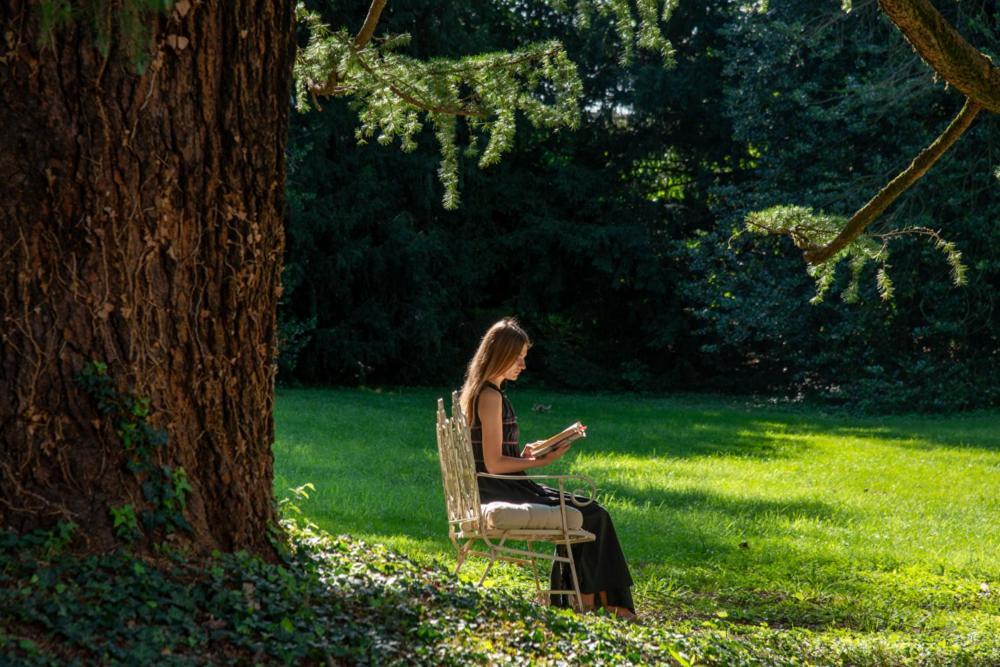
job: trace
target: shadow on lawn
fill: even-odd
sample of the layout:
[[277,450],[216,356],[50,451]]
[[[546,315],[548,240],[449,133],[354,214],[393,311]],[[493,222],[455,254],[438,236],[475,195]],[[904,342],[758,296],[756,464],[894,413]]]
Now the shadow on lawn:
[[[750,554],[757,555],[757,542],[765,533],[769,539],[780,537],[780,526],[799,520],[841,526],[851,523],[851,516],[844,508],[810,499],[775,499],[728,496],[699,489],[676,489],[653,487],[633,482],[627,477],[600,480],[598,501],[607,504],[623,538],[640,546],[646,561],[686,567],[705,563],[707,558],[745,562]],[[406,470],[378,489],[366,489],[359,502],[348,502],[357,496],[351,485],[365,485],[364,479],[344,480],[344,485],[330,491],[321,502],[302,508],[311,516],[336,526],[336,531],[354,534],[378,533],[394,537],[433,543],[443,552],[448,551],[444,501],[436,452],[413,453],[401,467]]]
[[811,524],[820,523],[843,527],[851,523],[851,514],[843,508],[812,500],[799,500],[729,497],[700,490],[637,489],[631,485],[619,483],[601,484],[599,498],[613,498],[612,516],[629,532],[636,532],[643,550],[655,555],[655,561],[669,565],[705,564],[705,558],[747,560],[748,555],[757,553],[755,541],[765,536],[769,539],[781,538],[781,526],[804,520]]
[[958,423],[954,417],[948,418],[921,417],[909,419],[890,417],[880,420],[869,418],[859,419],[855,424],[847,424],[846,420],[801,422],[796,420],[783,421],[776,419],[756,421],[748,426],[760,429],[762,435],[767,435],[768,429],[778,426],[781,440],[787,443],[799,438],[807,439],[818,436],[829,438],[858,439],[874,441],[880,444],[907,449],[931,450],[936,449],[983,450],[989,452],[1000,452],[1000,414],[974,417]]
[[588,439],[576,444],[578,450],[645,456],[660,456],[670,458],[687,458],[711,456],[770,459],[796,456],[809,447],[808,437],[823,432],[822,427],[806,424],[792,426],[748,417],[737,422],[732,416],[708,411],[679,416],[665,415],[659,419],[644,418],[626,426],[616,425],[604,426],[595,418],[588,426]]
[[818,438],[866,439],[901,448],[927,450],[952,448],[965,450],[978,449],[990,452],[1000,452],[1000,413],[976,413],[958,423],[955,418],[915,417],[860,418],[854,423],[841,418],[804,419],[798,415],[757,413],[734,413],[707,410],[664,414],[659,418],[641,414],[629,426],[615,425],[604,429],[596,417],[587,435],[599,439],[601,450],[638,455],[653,454],[676,458],[707,456],[730,456],[768,459],[794,457],[811,447],[810,440]]

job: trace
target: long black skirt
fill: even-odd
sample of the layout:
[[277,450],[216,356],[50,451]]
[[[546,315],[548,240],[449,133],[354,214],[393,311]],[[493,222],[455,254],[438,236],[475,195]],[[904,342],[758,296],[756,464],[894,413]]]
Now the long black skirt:
[[[632,579],[611,518],[607,510],[596,502],[579,508],[571,502],[571,494],[566,493],[566,505],[579,510],[583,515],[583,529],[596,535],[596,540],[571,546],[575,562],[581,593],[592,594],[605,591],[608,605],[635,610],[631,594]],[[498,501],[515,502],[528,502],[552,505],[558,505],[560,501],[559,491],[527,480],[502,480],[486,478],[478,478],[481,503]],[[550,576],[551,589],[573,590],[569,564],[554,562]],[[558,606],[569,606],[568,596],[554,596],[553,603]]]

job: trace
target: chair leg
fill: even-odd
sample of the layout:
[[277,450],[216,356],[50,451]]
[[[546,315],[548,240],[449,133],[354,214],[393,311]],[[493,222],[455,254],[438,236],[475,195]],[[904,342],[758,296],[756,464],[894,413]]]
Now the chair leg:
[[478,585],[482,586],[491,569],[497,558],[497,553],[493,550],[491,550],[491,556],[490,561],[487,566],[480,579]]
[[[583,612],[582,597],[573,551],[567,536],[564,543],[555,542],[555,553],[551,556],[532,550],[534,542],[526,540],[526,548],[522,550],[504,546],[509,538],[503,533],[498,543],[494,544],[489,538],[481,538],[487,551],[476,551],[471,548],[477,540],[472,539],[461,545],[458,551],[458,563],[456,567],[456,576],[469,555],[476,555],[490,559],[477,584],[482,586],[497,560],[509,560],[520,563],[531,568],[532,574],[536,589],[536,596],[540,604],[546,604],[546,595],[548,605],[553,604],[553,591],[542,588],[538,573],[538,558],[550,560],[569,564],[572,589],[559,595],[566,595],[572,599],[572,607],[578,612]],[[560,547],[565,550],[565,556],[560,555]]]
[[565,547],[567,554],[571,572],[571,576],[576,599],[576,610],[581,613],[583,612],[582,603],[582,598],[575,565],[575,561],[571,547],[568,543]]
[[455,571],[455,575],[458,575],[467,557],[467,553],[473,545],[474,540],[470,540],[458,548],[457,563]]
[[[539,604],[544,604],[542,593],[542,590],[537,570],[538,564],[536,558],[530,558],[530,568],[536,588],[536,598]],[[532,542],[528,541],[526,547],[528,551],[532,551]]]

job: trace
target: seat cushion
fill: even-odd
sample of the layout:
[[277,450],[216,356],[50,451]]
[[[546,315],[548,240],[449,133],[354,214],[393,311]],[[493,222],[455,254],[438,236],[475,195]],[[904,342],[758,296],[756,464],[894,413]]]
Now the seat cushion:
[[[496,501],[482,505],[482,515],[488,530],[543,529],[558,530],[562,528],[560,514],[560,507],[533,503],[515,503]],[[572,530],[579,530],[583,524],[583,516],[581,511],[567,505],[566,510],[567,529]]]

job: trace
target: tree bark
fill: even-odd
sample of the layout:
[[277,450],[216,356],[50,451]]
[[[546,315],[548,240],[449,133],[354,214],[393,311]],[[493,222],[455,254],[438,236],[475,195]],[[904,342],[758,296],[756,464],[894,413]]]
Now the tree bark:
[[855,239],[891,205],[902,193],[923,176],[969,127],[982,107],[995,113],[1000,112],[1000,68],[994,67],[991,59],[967,42],[937,10],[930,0],[878,0],[880,8],[897,27],[918,54],[939,76],[966,96],[966,102],[959,114],[939,137],[916,157],[911,165],[890,182],[871,200],[855,213],[837,237],[825,245],[805,248],[804,257],[807,263],[815,266],[828,260]]
[[125,470],[126,452],[114,429],[72,378],[88,360],[105,361],[120,390],[151,398],[151,423],[165,429],[170,440],[158,450],[158,464],[184,467],[192,487],[186,515],[192,526],[192,548],[267,552],[267,527],[275,518],[272,487],[273,395],[276,343],[276,313],[283,247],[284,157],[294,44],[293,3],[262,3],[245,0],[198,0],[177,2],[169,15],[153,16],[149,64],[139,75],[113,43],[107,58],[101,56],[84,21],[56,33],[53,48],[38,48],[37,13],[26,0],[0,0],[4,34],[0,34],[0,437],[0,526],[25,531],[66,519],[78,524],[82,550],[104,550],[115,542],[108,508],[126,503],[144,507],[137,476]]
[[897,27],[925,62],[943,79],[967,97],[989,111],[996,113],[1000,112],[1000,70],[992,64],[991,59],[967,42],[937,10],[930,0],[879,0],[879,6]]

